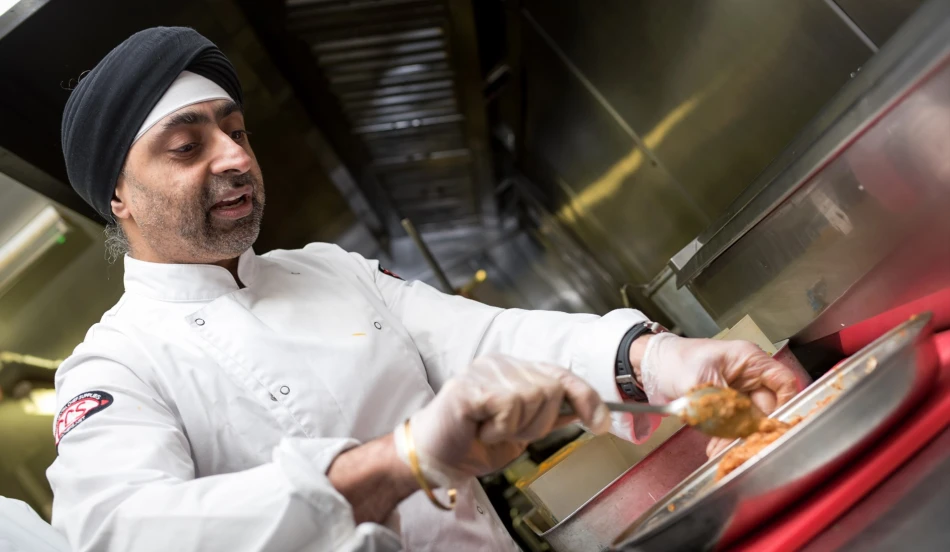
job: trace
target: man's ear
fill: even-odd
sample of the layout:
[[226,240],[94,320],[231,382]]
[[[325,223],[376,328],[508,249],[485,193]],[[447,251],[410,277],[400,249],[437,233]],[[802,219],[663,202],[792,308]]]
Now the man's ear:
[[111,202],[111,208],[114,215],[117,219],[126,219],[131,217],[128,198],[129,188],[126,183],[126,179],[124,171],[120,174]]

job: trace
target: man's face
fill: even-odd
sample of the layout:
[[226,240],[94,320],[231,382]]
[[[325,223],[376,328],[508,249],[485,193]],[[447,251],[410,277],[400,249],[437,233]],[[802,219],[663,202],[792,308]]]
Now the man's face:
[[235,103],[228,100],[214,100],[185,107],[166,117],[142,136],[131,148],[112,203],[113,211],[128,236],[133,255],[142,260],[178,263],[215,263],[236,257],[251,247],[258,235],[264,207],[264,191],[260,168],[248,141],[243,114]]

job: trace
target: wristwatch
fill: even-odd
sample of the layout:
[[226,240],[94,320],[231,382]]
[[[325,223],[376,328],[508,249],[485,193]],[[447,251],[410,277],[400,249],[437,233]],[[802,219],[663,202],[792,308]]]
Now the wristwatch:
[[629,357],[631,345],[638,338],[649,333],[656,334],[669,331],[657,322],[644,321],[636,324],[623,336],[619,347],[616,361],[615,376],[617,384],[623,395],[635,401],[644,402],[648,400],[645,392],[636,382]]

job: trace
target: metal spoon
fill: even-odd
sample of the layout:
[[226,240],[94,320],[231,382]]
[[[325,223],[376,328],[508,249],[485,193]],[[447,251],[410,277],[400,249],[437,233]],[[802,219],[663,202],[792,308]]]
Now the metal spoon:
[[[693,390],[668,404],[659,406],[642,403],[624,403],[606,402],[607,409],[615,412],[648,413],[663,415],[674,415],[703,433],[711,436],[736,439],[747,437],[758,430],[760,420],[767,416],[744,394],[729,388],[711,387],[704,387]],[[572,406],[565,402],[559,411],[562,416],[575,416]]]

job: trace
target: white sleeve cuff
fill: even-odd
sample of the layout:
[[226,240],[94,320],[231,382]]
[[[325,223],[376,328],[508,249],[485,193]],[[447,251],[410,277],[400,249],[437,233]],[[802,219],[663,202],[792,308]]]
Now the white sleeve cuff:
[[[616,365],[617,353],[622,339],[632,326],[640,322],[648,321],[647,317],[637,310],[623,309],[610,312],[604,316],[588,324],[584,324],[575,335],[573,347],[574,354],[571,364],[572,371],[587,381],[604,401],[622,402],[624,398],[617,387],[616,378]],[[613,413],[611,431],[619,437],[638,443],[643,442],[655,428],[658,420],[649,419],[627,413]]]
[[622,338],[633,325],[648,320],[641,312],[630,309],[611,311],[604,316],[589,323],[581,325],[573,337],[575,341],[572,348],[574,352],[571,364],[572,371],[587,381],[603,399],[616,402],[622,400],[616,381],[615,371],[617,354]]

